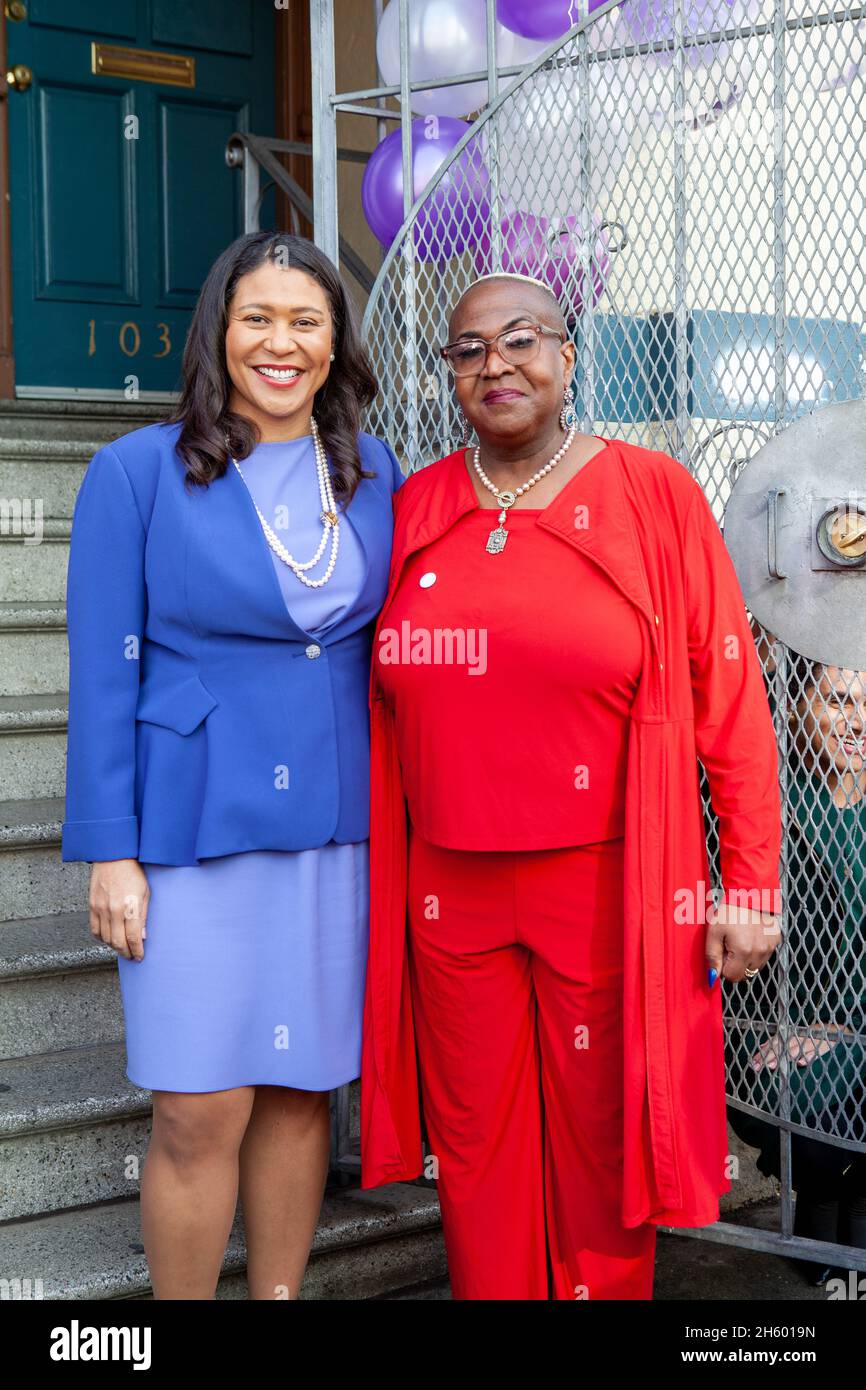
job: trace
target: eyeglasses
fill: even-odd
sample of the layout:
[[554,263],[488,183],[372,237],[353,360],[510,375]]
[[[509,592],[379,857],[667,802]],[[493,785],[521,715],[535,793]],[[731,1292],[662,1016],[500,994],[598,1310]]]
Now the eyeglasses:
[[500,356],[511,365],[523,366],[539,354],[542,334],[552,334],[562,343],[565,339],[560,331],[536,323],[506,330],[491,339],[477,338],[468,338],[440,347],[439,351],[454,376],[470,376],[480,374],[486,363],[491,348],[495,346]]

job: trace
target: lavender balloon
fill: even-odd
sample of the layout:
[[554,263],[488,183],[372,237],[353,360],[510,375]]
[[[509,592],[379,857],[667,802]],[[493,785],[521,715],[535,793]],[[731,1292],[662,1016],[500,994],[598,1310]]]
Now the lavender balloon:
[[[468,72],[485,70],[487,66],[486,0],[410,0],[408,16],[410,81],[450,77],[455,79]],[[412,93],[409,100],[412,110],[421,114],[435,114],[460,117],[482,108],[488,101],[487,81],[458,82],[454,85]],[[389,86],[400,82],[399,13],[397,0],[391,0],[380,19],[376,43],[378,63],[384,80]],[[499,68],[526,64],[548,45],[533,43],[501,25],[497,29],[497,57]]]
[[[687,37],[728,27],[735,24],[747,25],[757,18],[762,8],[762,0],[683,0],[684,32]],[[625,42],[642,43],[670,40],[674,38],[674,7],[670,0],[625,0],[618,11],[626,36]],[[728,52],[728,44],[720,43],[685,47],[685,61],[689,67],[696,69],[724,59]],[[674,60],[674,50],[670,49],[645,56],[644,62],[660,68],[669,68]]]
[[[489,177],[478,139],[470,142],[423,205],[413,225],[414,248],[419,259],[427,261],[445,259],[461,254],[474,240],[476,228],[489,218],[488,188]],[[401,131],[396,129],[383,140],[369,158],[362,181],[362,207],[369,226],[385,248],[391,245],[404,221]],[[411,122],[413,201],[420,195],[470,126],[451,117],[430,116]]]
[[[525,0],[497,0],[497,17],[500,23],[508,29],[523,37],[550,41],[563,35],[588,13],[586,0],[534,0],[530,3]],[[589,0],[588,11],[591,15],[605,0]]]
[[[608,234],[601,227],[597,215],[592,218],[594,236],[592,245],[575,215],[548,218],[518,211],[509,214],[502,221],[502,269],[508,272],[529,275],[544,281],[558,298],[567,322],[571,326],[586,307],[592,307],[600,299],[610,268],[610,261],[607,252]],[[490,241],[486,231],[479,239],[474,258],[476,274],[489,273],[492,261]]]

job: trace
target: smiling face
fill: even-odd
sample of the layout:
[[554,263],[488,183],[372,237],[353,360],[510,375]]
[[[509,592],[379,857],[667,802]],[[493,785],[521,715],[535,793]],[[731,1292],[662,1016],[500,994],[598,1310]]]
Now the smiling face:
[[825,772],[832,769],[838,776],[844,773],[853,774],[858,785],[866,788],[866,680],[863,673],[828,666],[817,686],[811,689],[811,698],[801,701],[798,710],[803,722],[803,733],[807,739],[812,757]]
[[542,335],[538,355],[520,367],[509,363],[492,348],[479,375],[454,378],[454,387],[460,406],[482,442],[520,444],[550,430],[551,422],[557,420],[562,408],[564,390],[572,378],[575,353],[558,306],[542,289],[507,281],[491,281],[470,290],[456,308],[449,325],[449,342],[474,336],[490,339],[508,328],[537,322],[563,334],[564,342],[549,334]]
[[225,348],[227,370],[232,383],[229,408],[257,423],[263,441],[298,438],[309,434],[314,395],[327,377],[331,366],[333,322],[327,295],[317,280],[297,268],[281,268],[269,260],[239,279],[228,309]]

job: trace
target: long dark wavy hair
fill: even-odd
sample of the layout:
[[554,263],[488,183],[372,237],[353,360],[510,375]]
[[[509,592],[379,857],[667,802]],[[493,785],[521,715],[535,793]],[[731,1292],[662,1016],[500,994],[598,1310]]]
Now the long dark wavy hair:
[[313,398],[313,408],[320,435],[331,464],[335,497],[349,503],[362,476],[375,476],[363,471],[358,446],[361,411],[373,401],[379,388],[367,353],[361,341],[355,305],[333,263],[310,240],[280,231],[266,231],[240,236],[223,251],[212,266],[203,285],[191,321],[182,359],[183,385],[178,403],[166,423],[183,423],[176,447],[186,466],[185,483],[207,486],[225,473],[232,456],[242,461],[260,440],[257,424],[228,408],[232,384],[226,365],[225,342],[230,304],[240,278],[271,259],[282,267],[300,269],[318,282],[327,297],[333,321],[333,349],[335,356],[328,376]]

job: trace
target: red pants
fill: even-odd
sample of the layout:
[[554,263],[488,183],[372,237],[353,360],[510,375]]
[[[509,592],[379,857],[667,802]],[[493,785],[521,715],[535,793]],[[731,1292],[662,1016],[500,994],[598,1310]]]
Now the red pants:
[[656,1236],[653,1224],[625,1230],[620,1221],[622,1174],[622,839],[541,851],[461,851],[434,846],[409,829],[409,953],[423,1110],[438,1189],[454,1299],[651,1299]]

